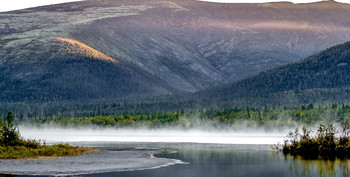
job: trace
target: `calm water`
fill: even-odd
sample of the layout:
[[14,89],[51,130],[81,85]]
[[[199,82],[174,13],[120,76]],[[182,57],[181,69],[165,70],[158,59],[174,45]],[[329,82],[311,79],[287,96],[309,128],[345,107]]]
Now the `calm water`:
[[285,157],[282,153],[278,153],[271,150],[269,145],[228,145],[206,144],[192,144],[158,143],[142,143],[122,144],[114,143],[108,143],[90,144],[91,146],[103,148],[111,150],[115,149],[132,148],[142,149],[145,148],[157,148],[178,151],[174,153],[155,155],[159,157],[179,159],[189,164],[184,164],[176,165],[154,169],[123,172],[114,172],[97,174],[81,175],[88,177],[153,177],[158,176],[165,177],[226,177],[230,176],[239,177],[250,177],[254,176],[269,177],[277,176],[294,177],[304,176],[311,177],[331,176],[338,177],[350,177],[350,160],[323,161],[317,160],[303,160],[299,158],[294,158],[289,156]]

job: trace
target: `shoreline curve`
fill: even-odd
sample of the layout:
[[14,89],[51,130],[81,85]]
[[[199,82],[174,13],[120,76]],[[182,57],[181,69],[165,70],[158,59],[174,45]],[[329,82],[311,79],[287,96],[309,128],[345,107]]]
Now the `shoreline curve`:
[[179,164],[187,164],[180,160],[155,157],[153,154],[160,153],[159,151],[119,151],[103,150],[99,152],[78,156],[59,157],[51,159],[0,159],[0,174],[25,175],[41,175],[58,176],[77,175],[101,173],[124,171],[128,171],[152,169]]

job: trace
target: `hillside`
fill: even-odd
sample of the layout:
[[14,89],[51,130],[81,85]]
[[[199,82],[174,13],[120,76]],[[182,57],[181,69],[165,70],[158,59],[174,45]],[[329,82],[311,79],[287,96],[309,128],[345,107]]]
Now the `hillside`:
[[235,100],[239,100],[243,98],[252,99],[251,105],[257,102],[263,102],[266,104],[274,104],[271,102],[276,101],[276,104],[282,103],[287,104],[296,104],[324,102],[348,102],[350,90],[350,42],[348,42],[343,44],[332,47],[296,63],[290,64],[267,71],[261,73],[257,75],[241,81],[205,91],[197,94],[201,95],[202,99],[216,100],[218,102],[226,102],[226,104],[235,104],[233,103],[227,103]]
[[[331,105],[336,108],[338,103],[345,104],[350,104],[350,41],[327,49],[298,62],[278,67],[240,81],[194,93],[165,96],[156,96],[127,100],[97,100],[82,103],[78,101],[70,100],[71,102],[56,101],[45,103],[0,103],[0,112],[11,110],[15,111],[21,119],[38,119],[38,121],[46,121],[46,117],[54,116],[54,119],[61,117],[74,117],[103,115],[147,113],[177,112],[199,110],[212,110],[228,108],[231,109],[239,108],[243,110],[247,108],[255,108],[259,109],[289,107],[297,109],[301,107],[316,105],[321,105],[324,107]],[[124,92],[129,93],[125,90],[118,90],[118,92]],[[106,92],[106,96],[111,94]],[[86,58],[88,60],[94,60]]]
[[327,48],[350,40],[350,5],[333,2],[323,2],[307,4],[277,3],[253,4],[221,4],[188,0],[93,0],[40,7],[17,11],[0,13],[0,96],[1,102],[27,101],[84,100],[126,99],[154,95],[170,95],[184,93],[192,93],[223,84],[235,82],[257,74],[260,72],[299,60]]

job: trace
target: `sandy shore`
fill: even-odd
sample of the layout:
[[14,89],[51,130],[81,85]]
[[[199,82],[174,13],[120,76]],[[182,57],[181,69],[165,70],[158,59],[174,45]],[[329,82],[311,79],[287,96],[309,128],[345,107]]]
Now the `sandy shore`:
[[154,151],[100,151],[102,152],[71,157],[63,157],[47,159],[36,159],[4,160],[0,160],[0,174],[34,175],[72,175],[96,173],[120,171],[138,170],[155,168],[182,163],[180,160],[160,158],[155,157],[151,154],[158,152]]

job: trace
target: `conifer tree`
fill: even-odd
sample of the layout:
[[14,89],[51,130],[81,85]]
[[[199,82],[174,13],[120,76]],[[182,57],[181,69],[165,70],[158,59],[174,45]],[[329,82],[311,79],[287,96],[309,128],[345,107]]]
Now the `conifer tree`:
[[14,121],[15,119],[10,111],[8,113],[5,120],[0,125],[1,126],[0,133],[0,145],[3,146],[15,146],[20,144],[20,137],[19,133],[17,129],[14,125]]

